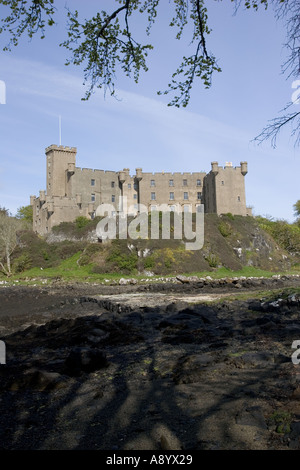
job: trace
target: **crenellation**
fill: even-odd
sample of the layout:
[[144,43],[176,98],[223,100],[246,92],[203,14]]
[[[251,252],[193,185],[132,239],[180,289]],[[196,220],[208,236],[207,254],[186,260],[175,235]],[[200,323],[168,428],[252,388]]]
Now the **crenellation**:
[[30,203],[33,208],[33,229],[38,233],[43,235],[51,231],[52,227],[62,222],[73,221],[79,216],[94,218],[97,207],[103,203],[111,204],[113,208],[120,206],[121,197],[127,197],[127,207],[134,207],[138,212],[138,204],[143,204],[150,210],[160,204],[166,204],[172,207],[179,204],[183,210],[197,211],[197,207],[202,203],[206,213],[215,213],[219,214],[231,212],[232,214],[246,216],[252,214],[246,206],[244,177],[248,171],[247,162],[240,162],[240,166],[233,167],[232,162],[226,162],[224,168],[215,161],[211,163],[211,170],[207,173],[202,170],[198,172],[144,172],[140,166],[135,169],[135,174],[131,175],[129,167],[119,171],[76,167],[77,147],[72,147],[52,144],[46,148],[47,182],[47,189],[40,191],[39,197],[30,196]]

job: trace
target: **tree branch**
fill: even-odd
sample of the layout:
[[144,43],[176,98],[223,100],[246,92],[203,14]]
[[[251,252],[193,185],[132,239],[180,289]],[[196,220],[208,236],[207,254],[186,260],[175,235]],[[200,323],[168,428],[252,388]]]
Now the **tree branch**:
[[[256,141],[260,144],[265,141],[271,139],[271,144],[273,148],[276,148],[276,141],[279,133],[283,127],[289,123],[293,122],[299,115],[300,118],[300,111],[298,112],[292,113],[281,117],[275,118],[271,120],[269,125],[265,127],[261,133],[252,140]],[[292,133],[294,136],[298,130],[298,135],[296,138],[295,145],[300,144],[300,122],[293,130]]]
[[204,26],[202,17],[201,12],[200,5],[200,1],[198,0],[196,0],[196,5],[198,17],[199,25],[199,29],[201,37],[201,41],[200,41],[203,48],[204,56],[205,54],[206,58],[209,58],[209,55],[206,48],[206,41],[204,35]]
[[103,37],[105,40],[105,37],[103,33],[104,31],[109,25],[112,20],[117,17],[118,14],[125,9],[128,11],[130,0],[126,0],[126,4],[121,7],[113,12],[106,20],[102,26],[98,34],[98,36]]

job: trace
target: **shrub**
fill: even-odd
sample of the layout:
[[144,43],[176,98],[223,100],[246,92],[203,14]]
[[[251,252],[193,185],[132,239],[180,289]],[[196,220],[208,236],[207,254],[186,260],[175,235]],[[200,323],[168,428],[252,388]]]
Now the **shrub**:
[[296,224],[289,224],[285,221],[280,220],[276,221],[271,221],[268,219],[259,217],[258,219],[260,227],[264,230],[267,231],[282,248],[293,254],[300,254],[300,227]]
[[128,254],[120,251],[122,250],[117,246],[112,246],[111,252],[110,253],[106,260],[108,262],[111,264],[111,267],[119,270],[123,272],[127,272],[130,273],[134,272],[137,268],[138,258],[137,254],[133,253]]
[[90,220],[83,216],[80,216],[76,218],[75,223],[77,228],[80,229],[84,227],[89,224]]
[[227,237],[231,235],[232,233],[232,228],[230,224],[224,221],[223,221],[219,224],[218,228],[220,232],[223,237]]
[[103,250],[103,245],[95,244],[89,244],[84,250],[78,262],[79,265],[82,266],[86,265],[92,262],[93,260],[93,255]]
[[210,254],[205,258],[208,263],[210,267],[217,268],[220,262],[220,261],[218,256],[212,253],[208,253]]
[[14,260],[13,267],[13,271],[17,273],[19,273],[31,268],[32,264],[32,260],[28,253],[25,253],[21,255],[21,256]]
[[154,260],[153,256],[148,256],[144,261],[144,269],[152,269],[155,265],[155,258]]
[[53,249],[55,249],[57,257],[62,260],[66,259],[83,250],[86,243],[82,242],[71,242],[66,240],[64,241],[53,245]]

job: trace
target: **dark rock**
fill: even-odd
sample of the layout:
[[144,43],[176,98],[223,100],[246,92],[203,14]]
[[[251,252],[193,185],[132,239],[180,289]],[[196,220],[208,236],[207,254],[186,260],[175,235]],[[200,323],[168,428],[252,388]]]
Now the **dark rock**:
[[85,372],[89,373],[94,371],[108,366],[109,365],[105,354],[100,350],[95,348],[85,347],[76,347],[71,350],[65,362],[65,373],[72,376],[80,375],[81,372]]
[[62,376],[58,373],[45,371],[45,370],[30,369],[16,379],[10,386],[10,390],[14,391],[28,389],[28,388],[37,391],[50,391],[66,387],[68,384],[68,379]]
[[248,306],[249,310],[257,311],[261,311],[263,310],[261,302],[259,300],[255,300],[253,301],[249,301]]

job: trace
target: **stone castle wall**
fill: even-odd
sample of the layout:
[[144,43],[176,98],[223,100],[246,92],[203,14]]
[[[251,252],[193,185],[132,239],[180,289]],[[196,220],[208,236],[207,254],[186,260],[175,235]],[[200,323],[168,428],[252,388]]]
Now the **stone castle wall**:
[[120,196],[127,197],[127,208],[131,207],[134,215],[138,209],[138,204],[142,204],[150,210],[154,210],[162,204],[167,204],[172,211],[174,206],[179,204],[184,211],[196,212],[199,205],[203,204],[205,212],[221,214],[230,212],[234,214],[244,216],[252,214],[246,206],[244,177],[247,173],[247,162],[241,162],[241,166],[233,167],[231,163],[226,163],[224,168],[219,166],[217,162],[212,162],[211,172],[177,173],[164,172],[158,173],[143,172],[141,168],[137,168],[135,174],[131,175],[129,169],[125,168],[119,172],[81,168],[76,167],[76,148],[52,145],[46,148],[46,179],[47,189],[40,191],[39,197],[31,196],[29,201],[33,207],[33,230],[42,235],[49,233],[52,227],[61,223],[73,221],[79,216],[94,218],[97,207],[101,204],[112,204],[118,211]]

